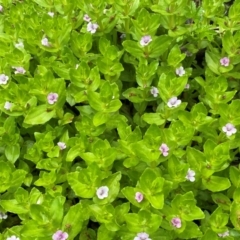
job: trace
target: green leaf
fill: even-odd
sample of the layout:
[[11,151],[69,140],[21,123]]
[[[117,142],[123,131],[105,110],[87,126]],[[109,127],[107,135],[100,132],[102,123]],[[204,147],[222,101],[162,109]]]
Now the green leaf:
[[57,227],[58,226],[62,223],[63,216],[64,212],[63,213],[64,209],[65,197],[61,196],[58,196],[54,198],[51,204],[49,211],[49,213],[52,225]]
[[166,120],[160,117],[162,116],[158,113],[145,113],[142,115],[142,119],[149,124],[153,124],[160,125],[164,124]]
[[26,203],[28,200],[29,196],[28,191],[20,187],[20,189],[19,187],[15,193],[14,192],[14,197],[17,201],[19,203]]
[[20,152],[20,148],[19,144],[14,144],[16,145],[7,145],[5,149],[5,155],[8,160],[13,163],[15,163],[18,158],[19,158]]
[[46,225],[42,226],[39,225],[38,222],[36,222],[32,220],[28,220],[23,226],[23,227],[21,231],[21,235],[27,239],[32,238],[44,238],[49,237],[49,239],[52,235],[52,232],[50,227]]
[[130,231],[138,233],[141,232],[146,232],[150,234],[156,231],[159,227],[162,221],[162,217],[157,214],[152,214],[152,213],[145,210],[142,210],[137,213],[139,214],[133,213],[126,214],[125,218],[127,226],[127,227]]
[[205,60],[206,58],[207,65],[210,69],[210,70],[214,72],[214,73],[219,75],[219,68],[218,70],[219,66],[220,56],[219,56],[216,54],[212,52],[206,51],[205,56]]
[[163,188],[164,182],[164,178],[158,177],[155,171],[149,168],[147,168],[143,173],[140,178],[138,183],[138,187],[148,196],[149,196],[153,195],[157,193],[161,193]]
[[115,239],[116,232],[115,231],[111,231],[107,229],[105,225],[101,225],[98,229],[97,236],[97,240],[110,240]]
[[240,230],[240,221],[239,219],[240,207],[239,203],[233,202],[231,207],[230,214],[230,219],[233,225],[236,229],[236,230]]
[[240,170],[234,166],[230,166],[229,171],[230,179],[232,183],[236,188],[240,186],[240,177],[239,179],[240,174]]
[[212,194],[212,198],[215,203],[223,209],[227,211],[230,209],[231,203],[230,199],[225,195],[221,193],[214,193],[216,194]]
[[168,56],[168,60],[167,60],[169,65],[174,67],[174,68],[178,67],[179,64],[183,61],[186,56],[185,54],[181,54],[181,51],[178,45],[175,45],[170,51]]
[[47,210],[41,205],[37,204],[32,204],[30,207],[30,214],[31,218],[37,222],[41,225],[43,225],[47,223],[48,221],[49,223],[49,214]]
[[201,239],[202,240],[210,240],[208,239],[215,240],[219,240],[219,239],[216,233],[211,230],[212,229],[207,229],[207,230],[204,235]]
[[162,209],[164,205],[164,194],[162,193],[156,193],[156,194],[148,196],[147,197],[147,198],[151,204],[153,208],[158,209]]
[[35,107],[29,110],[29,111],[26,116],[24,120],[24,123],[31,125],[45,124],[43,123],[45,123],[55,116],[55,110],[53,109],[50,110],[48,106],[46,105],[41,105],[36,107]]
[[115,214],[116,222],[119,224],[123,224],[125,221],[125,215],[129,212],[130,208],[130,203],[128,202],[126,203],[124,203],[115,207]]
[[143,199],[140,203],[136,201],[135,196],[136,193],[138,192],[137,189],[136,189],[132,187],[126,187],[121,190],[122,193],[128,200],[129,201],[135,206],[139,208],[142,208],[148,205],[149,205],[149,204],[145,197]]
[[172,38],[166,35],[162,35],[158,37],[157,37],[154,39],[153,40],[149,46],[149,57],[154,58],[159,57],[167,50],[171,43]]
[[121,178],[121,172],[116,172],[116,173],[111,175],[107,178],[102,181],[101,185],[104,186],[108,186],[109,190],[108,197],[104,199],[99,199],[96,195],[93,199],[94,202],[98,204],[103,204],[110,203],[114,201],[118,195],[120,187],[120,183],[119,182]]
[[140,48],[138,44],[137,43],[137,42],[130,40],[125,40],[122,44],[125,50],[135,57],[139,58],[144,57],[143,50],[144,49]]
[[234,55],[238,47],[235,42],[234,39],[234,38],[231,32],[230,31],[226,31],[223,36],[222,39],[222,44],[224,49],[229,56]]
[[205,187],[209,190],[213,192],[217,192],[222,191],[228,189],[231,185],[231,184],[228,178],[221,177],[217,176],[213,176],[209,177],[209,179],[203,179],[202,182]]
[[104,105],[101,101],[100,96],[100,94],[92,91],[88,91],[88,95],[87,93],[89,103],[92,108],[98,111],[103,111],[104,109]]
[[142,90],[135,88],[128,88],[127,90],[123,92],[123,96],[129,100],[131,102],[136,103],[140,103],[144,101],[143,92]]
[[172,204],[171,204],[175,212],[178,212],[183,219],[187,221],[192,221],[198,219],[202,219],[206,217],[200,208],[196,206],[196,201],[194,197],[193,192],[188,192],[183,195],[176,195],[174,199],[172,200]]
[[71,162],[77,157],[85,150],[81,148],[82,146],[78,144],[74,146],[68,151],[66,159],[67,162]]
[[29,212],[29,210],[26,206],[26,204],[18,204],[17,200],[13,199],[11,200],[2,200],[1,199],[0,204],[6,211],[11,212],[17,214],[25,214]]
[[98,112],[94,115],[93,120],[94,127],[95,125],[96,127],[101,125],[107,122],[109,117],[109,114],[107,113],[102,112]]
[[183,232],[179,233],[178,237],[182,239],[195,239],[201,237],[202,237],[203,234],[202,233],[199,228],[197,224],[193,222],[188,222],[187,221],[186,226]]
[[225,213],[224,212],[221,207],[218,207],[212,214],[209,219],[209,222],[211,227],[213,231],[218,232],[224,232],[225,229],[224,229],[227,224],[228,224],[229,218],[229,214]]
[[76,195],[85,198],[92,198],[96,193],[97,188],[100,183],[101,179],[105,177],[105,175],[100,171],[99,167],[95,164],[90,164],[87,169],[82,169],[77,172],[73,172],[68,174],[67,178],[69,183],[71,187],[74,191]]
[[74,239],[80,232],[82,228],[83,222],[89,217],[86,215],[86,211],[84,211],[82,203],[77,203],[77,204],[70,207],[67,213],[63,219],[62,226],[62,230],[68,227],[72,230],[69,233],[69,235],[70,239]]
[[206,159],[205,154],[200,151],[194,148],[188,147],[187,148],[187,158],[188,162],[193,169],[198,169],[196,170],[201,171],[202,165],[205,163]]
[[[85,229],[81,231],[79,240],[95,240],[97,238],[96,233],[93,229],[89,228],[87,229]],[[100,229],[103,225],[102,225],[98,228]],[[110,233],[112,233],[111,231]]]

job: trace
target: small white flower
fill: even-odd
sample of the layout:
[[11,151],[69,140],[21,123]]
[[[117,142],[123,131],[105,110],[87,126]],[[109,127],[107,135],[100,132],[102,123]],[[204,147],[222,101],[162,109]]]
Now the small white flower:
[[48,14],[51,18],[52,17],[54,16],[54,12],[48,12]]
[[190,88],[190,84],[186,84],[185,87],[185,89],[189,89]]
[[135,236],[134,240],[152,240],[150,239],[148,234],[144,232],[140,233],[138,233],[136,237]]
[[21,239],[17,237],[13,235],[13,236],[7,238],[6,240],[19,240]]
[[9,77],[4,74],[0,74],[0,85],[4,85],[7,84],[7,83],[9,79]]
[[63,142],[58,142],[57,145],[59,146],[60,150],[62,150],[66,148],[66,144]]
[[99,26],[97,25],[99,24],[89,22],[87,25],[87,31],[93,34],[94,33],[95,33]]
[[91,21],[91,19],[86,13],[83,18],[84,21],[89,22]]
[[22,67],[11,67],[17,71],[13,72],[16,74],[25,74],[26,70]]
[[195,171],[194,171],[189,168],[187,174],[185,178],[190,181],[193,182],[195,181]]
[[230,124],[232,123],[227,123],[226,125],[222,127],[223,132],[225,132],[227,136],[230,136],[236,133],[237,131],[237,130],[234,125]]
[[8,215],[2,212],[0,212],[0,219],[3,220],[3,219],[7,219]]
[[99,199],[103,199],[108,197],[109,188],[106,186],[101,186],[101,187],[97,189],[96,193]]
[[156,97],[158,96],[159,92],[157,88],[156,87],[152,87],[150,91],[153,96]]
[[227,231],[223,233],[219,233],[218,236],[222,238],[224,238],[228,236],[229,236],[229,231],[227,229]]
[[0,5],[0,12],[3,12],[3,7],[4,6]]
[[48,47],[50,46],[48,39],[48,37],[47,39],[46,37],[42,39],[41,42],[42,45]]
[[123,32],[120,36],[121,40],[122,39],[126,38],[126,34],[124,33]]
[[177,97],[173,97],[170,99],[169,100],[167,104],[169,108],[177,107],[181,104],[181,100],[177,99]]
[[176,69],[176,74],[181,77],[182,76],[185,74],[185,71],[183,67],[182,66]]
[[11,102],[6,101],[4,107],[4,109],[9,110],[11,108],[12,104]]
[[151,36],[149,35],[145,35],[147,36],[143,36],[140,41],[140,45],[143,46],[147,46],[152,40]]
[[20,41],[14,45],[15,47],[19,49],[23,49],[24,47],[24,46],[23,42],[20,42]]

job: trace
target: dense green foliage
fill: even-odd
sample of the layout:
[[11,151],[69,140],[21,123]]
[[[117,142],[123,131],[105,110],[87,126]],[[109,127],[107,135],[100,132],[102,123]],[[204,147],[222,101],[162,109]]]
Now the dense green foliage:
[[240,83],[240,1],[208,0],[196,1],[184,0],[17,0],[0,0],[0,6],[0,176],[0,240],[121,240],[165,240],[184,239],[215,240],[223,238],[240,240],[240,168],[238,164],[240,141],[240,102],[239,97]]

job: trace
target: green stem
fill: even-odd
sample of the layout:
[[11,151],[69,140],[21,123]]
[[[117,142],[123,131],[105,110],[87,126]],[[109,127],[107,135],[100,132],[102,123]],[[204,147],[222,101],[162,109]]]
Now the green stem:
[[129,28],[129,20],[130,20],[128,16],[125,20],[125,25],[126,39],[129,40],[130,39]]

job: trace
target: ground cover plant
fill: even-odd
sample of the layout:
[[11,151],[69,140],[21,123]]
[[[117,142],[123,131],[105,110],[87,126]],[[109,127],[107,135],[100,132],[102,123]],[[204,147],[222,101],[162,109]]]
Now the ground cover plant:
[[112,240],[163,240],[186,239],[212,240],[223,239],[240,239],[240,176],[239,159],[240,135],[239,131],[240,119],[239,81],[240,77],[240,1],[208,0],[199,1],[183,0],[88,0],[75,1],[59,0],[0,0],[0,153],[0,240]]

